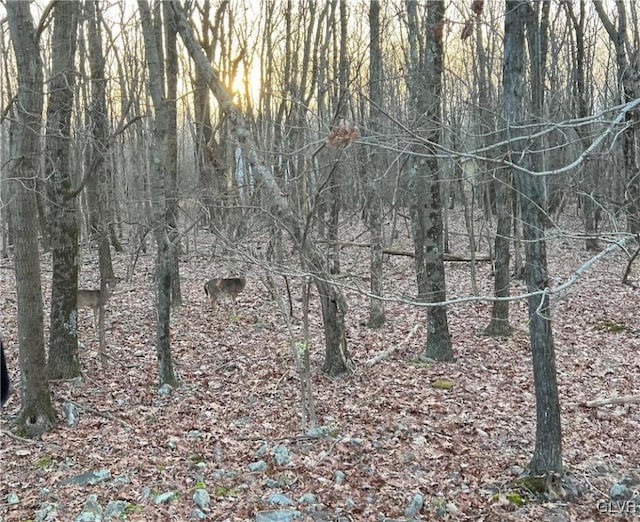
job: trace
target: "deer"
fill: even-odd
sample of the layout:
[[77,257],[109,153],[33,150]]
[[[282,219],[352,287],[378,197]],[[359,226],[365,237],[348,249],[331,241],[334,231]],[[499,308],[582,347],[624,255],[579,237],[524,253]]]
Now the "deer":
[[209,298],[212,309],[215,309],[218,299],[221,294],[228,295],[232,301],[235,315],[236,309],[236,301],[237,297],[244,289],[246,285],[246,278],[242,275],[241,277],[227,278],[215,278],[211,279],[205,283],[204,288],[205,293]]
[[112,293],[116,286],[117,279],[106,281],[104,289],[78,289],[77,296],[77,310],[91,308],[93,311],[94,327],[96,331],[98,330],[97,323],[98,320],[100,307],[105,305],[108,301]]

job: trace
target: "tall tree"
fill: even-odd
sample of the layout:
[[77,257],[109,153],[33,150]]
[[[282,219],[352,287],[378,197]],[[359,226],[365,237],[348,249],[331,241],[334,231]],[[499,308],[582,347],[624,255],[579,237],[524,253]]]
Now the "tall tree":
[[[375,297],[383,295],[383,238],[382,215],[382,186],[381,179],[382,173],[379,167],[382,157],[381,151],[375,145],[369,152],[368,160],[365,165],[366,173],[366,179],[365,183],[367,204],[366,208],[369,231],[371,236],[370,273],[370,288],[372,296],[370,297],[368,326],[373,327],[380,327],[385,321],[384,301]],[[383,72],[381,44],[380,15],[380,0],[369,0],[369,29],[370,33],[369,54],[369,128],[372,136],[380,136],[382,115],[382,92]]]
[[91,123],[92,139],[85,161],[87,171],[86,185],[91,239],[95,239],[98,244],[99,262],[101,281],[113,280],[114,276],[111,254],[107,219],[109,190],[108,181],[111,177],[111,163],[108,156],[111,148],[109,136],[109,120],[107,110],[106,92],[107,80],[105,76],[105,59],[103,50],[101,26],[102,22],[100,3],[96,0],[90,0],[85,3],[85,7],[88,24],[88,39],[90,82],[90,101],[88,115]]
[[28,436],[37,437],[57,423],[49,392],[44,343],[43,307],[38,239],[37,210],[35,196],[40,154],[40,135],[42,126],[43,92],[43,69],[38,40],[31,16],[29,3],[18,0],[7,0],[6,5],[10,35],[16,60],[18,75],[17,99],[15,104],[16,120],[14,139],[13,159],[9,171],[9,179],[14,197],[13,207],[9,213],[15,235],[15,249],[14,253],[17,295],[19,351],[20,355],[22,407],[18,419],[21,431]]
[[157,247],[157,272],[156,307],[157,311],[156,332],[156,347],[160,385],[168,384],[175,387],[178,383],[173,368],[170,339],[171,289],[172,270],[171,265],[171,246],[168,233],[166,192],[167,174],[166,168],[167,140],[169,129],[169,109],[165,98],[162,65],[158,48],[159,43],[154,32],[151,10],[146,0],[138,0],[141,18],[147,63],[149,71],[149,88],[155,111],[154,143],[152,156],[151,191],[152,214],[154,231]]
[[[87,116],[91,123],[92,139],[85,155],[85,174],[90,240],[95,240],[98,245],[98,259],[100,278],[100,295],[102,300],[107,294],[108,288],[115,280],[110,247],[109,220],[109,201],[111,192],[108,180],[112,179],[112,169],[109,153],[112,145],[109,135],[109,122],[107,110],[106,93],[105,60],[102,42],[102,20],[100,4],[97,0],[90,0],[85,3],[85,10],[88,27],[88,44],[90,79],[90,100]],[[98,308],[99,340],[102,363],[106,364],[106,345],[104,325],[104,301]]]
[[[494,244],[494,295],[496,299],[492,305],[492,316],[489,324],[483,333],[495,337],[502,337],[510,335],[512,330],[509,320],[509,301],[511,276],[510,271],[510,260],[512,212],[512,171],[508,168],[504,167],[495,169],[493,182],[497,223]],[[503,116],[506,123],[505,142],[512,138],[513,129],[512,124],[522,118],[522,109],[514,99],[515,94],[503,98]],[[506,71],[511,68],[511,64],[507,64],[505,56],[505,66],[503,70],[503,83],[505,92],[513,92],[512,75]],[[483,81],[480,81],[480,89],[481,110],[484,118],[488,118],[487,112],[489,108]],[[484,80],[484,75],[480,77]]]
[[52,253],[52,289],[48,369],[50,379],[68,379],[80,376],[81,370],[78,355],[78,333],[77,290],[79,266],[79,224],[76,194],[72,192],[71,131],[71,116],[73,105],[75,78],[75,59],[79,4],[75,2],[58,2],[53,9],[52,62],[49,97],[47,108],[45,170],[48,187],[50,230]]
[[169,237],[171,244],[171,258],[172,306],[177,307],[182,304],[182,298],[180,281],[179,260],[181,249],[178,227],[178,173],[177,169],[178,157],[177,128],[177,86],[178,70],[177,33],[173,13],[168,3],[159,3],[163,7],[161,16],[166,53],[166,93],[165,100],[168,122],[166,150],[165,155],[167,174],[166,199],[167,203],[167,221]]
[[[521,208],[525,249],[525,276],[528,293],[529,333],[532,353],[536,406],[536,443],[530,466],[531,474],[544,475],[563,474],[562,455],[561,423],[553,338],[551,324],[548,289],[550,285],[548,274],[543,210],[546,206],[543,178],[521,169],[516,169],[515,179]],[[507,121],[515,124],[522,118],[524,101],[525,29],[532,7],[527,0],[505,0],[503,83]],[[535,45],[530,51],[532,67],[540,72],[542,58]],[[528,30],[538,32],[546,30],[543,25],[529,23]],[[529,42],[540,42],[543,34],[530,35]],[[533,100],[532,108],[541,107],[542,99]]]
[[[441,184],[441,177],[436,148],[441,141],[441,103],[443,64],[443,37],[445,5],[443,0],[433,0],[426,5],[427,13],[423,18],[418,14],[418,2],[406,0],[410,50],[410,89],[414,105],[418,135],[423,141],[414,151],[413,163],[410,169],[412,200],[412,226],[414,237],[415,258],[419,298],[430,303],[442,303],[446,301]],[[453,354],[445,304],[438,304],[428,308],[427,321],[427,340],[424,356],[439,361],[453,360]]]

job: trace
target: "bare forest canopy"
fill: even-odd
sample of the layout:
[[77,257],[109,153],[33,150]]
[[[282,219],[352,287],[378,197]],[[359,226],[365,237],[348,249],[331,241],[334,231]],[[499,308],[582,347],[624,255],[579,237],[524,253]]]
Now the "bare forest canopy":
[[[341,192],[346,208],[355,213],[363,203],[365,188],[361,161],[374,148],[382,153],[381,181],[386,209],[407,201],[398,179],[403,175],[407,151],[425,143],[415,130],[418,123],[408,86],[413,79],[411,61],[422,57],[411,55],[405,2],[393,1],[380,3],[381,70],[378,125],[371,126],[368,1],[347,2],[347,40],[341,45],[339,10],[334,2],[233,1],[213,2],[187,2],[189,19],[200,44],[250,126],[258,148],[283,182],[283,187],[300,209],[309,210],[329,167],[320,151],[342,118],[358,128],[359,138]],[[625,181],[620,179],[621,144],[624,97],[618,81],[615,49],[592,3],[571,2],[551,5],[544,113],[534,118],[523,113],[524,135],[542,134],[546,161],[539,172],[544,174],[552,210],[565,203],[575,203],[578,194],[589,193],[601,210],[616,216],[625,203]],[[457,1],[447,4],[443,31],[444,63],[442,98],[442,139],[436,150],[452,197],[474,190],[480,205],[492,170],[510,165],[504,154],[504,124],[502,116],[502,50],[504,3],[486,1],[478,16],[471,1]],[[120,224],[129,236],[145,204],[144,173],[149,166],[148,147],[153,124],[141,26],[136,2],[97,2],[105,61],[106,116],[111,147],[106,160],[111,168]],[[180,221],[188,228],[202,213],[249,202],[256,189],[250,171],[245,171],[223,109],[201,84],[201,76],[178,39],[177,105]],[[93,165],[80,160],[92,135],[83,114],[90,107],[87,25],[81,22],[72,123],[75,183],[79,185]],[[9,105],[16,91],[16,71],[3,7],[0,80],[3,158],[9,158]],[[51,68],[51,4],[35,1],[32,6],[45,68]],[[626,5],[629,76],[637,78],[637,17],[632,1]],[[598,193],[584,187],[583,180],[591,170],[599,174]],[[577,41],[574,27],[579,25],[584,55],[580,64],[576,60]],[[603,2],[611,23],[616,24],[619,15],[614,3]],[[525,90],[532,87],[531,71],[525,69]],[[340,69],[340,53],[346,53],[347,71]],[[576,82],[579,67],[583,70],[582,92]]]

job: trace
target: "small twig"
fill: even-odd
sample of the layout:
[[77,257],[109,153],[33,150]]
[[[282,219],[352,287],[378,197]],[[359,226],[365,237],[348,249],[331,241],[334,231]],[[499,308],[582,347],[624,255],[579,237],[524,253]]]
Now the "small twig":
[[319,464],[329,457],[329,456],[335,447],[342,439],[342,437],[339,437],[334,440],[328,449],[323,456],[319,458],[317,462],[314,465],[314,467],[318,466]]
[[218,372],[233,364],[237,364],[236,360],[232,359],[227,361],[221,365],[213,369],[214,372]]
[[82,405],[78,403],[67,398],[64,399],[64,400],[80,409],[119,423],[135,432],[135,427],[127,422],[109,413],[102,412],[91,407]]
[[9,437],[22,443],[26,443],[34,445],[41,445],[52,446],[58,448],[62,448],[62,446],[56,443],[40,440],[42,439],[32,439],[21,437],[7,430],[1,430],[0,433],[8,436]]

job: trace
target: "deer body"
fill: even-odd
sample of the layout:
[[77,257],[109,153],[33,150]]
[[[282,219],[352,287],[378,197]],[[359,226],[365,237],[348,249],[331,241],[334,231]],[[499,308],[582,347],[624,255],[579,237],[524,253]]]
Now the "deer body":
[[205,294],[209,297],[212,308],[215,308],[218,299],[221,294],[227,295],[231,298],[235,310],[237,296],[243,291],[246,285],[246,277],[239,277],[237,278],[214,278],[208,281],[204,286]]
[[104,288],[104,292],[100,289],[78,289],[77,296],[77,309],[87,309],[91,308],[93,310],[94,322],[94,327],[96,327],[100,307],[105,305],[108,301],[115,286],[115,282],[108,282]]

